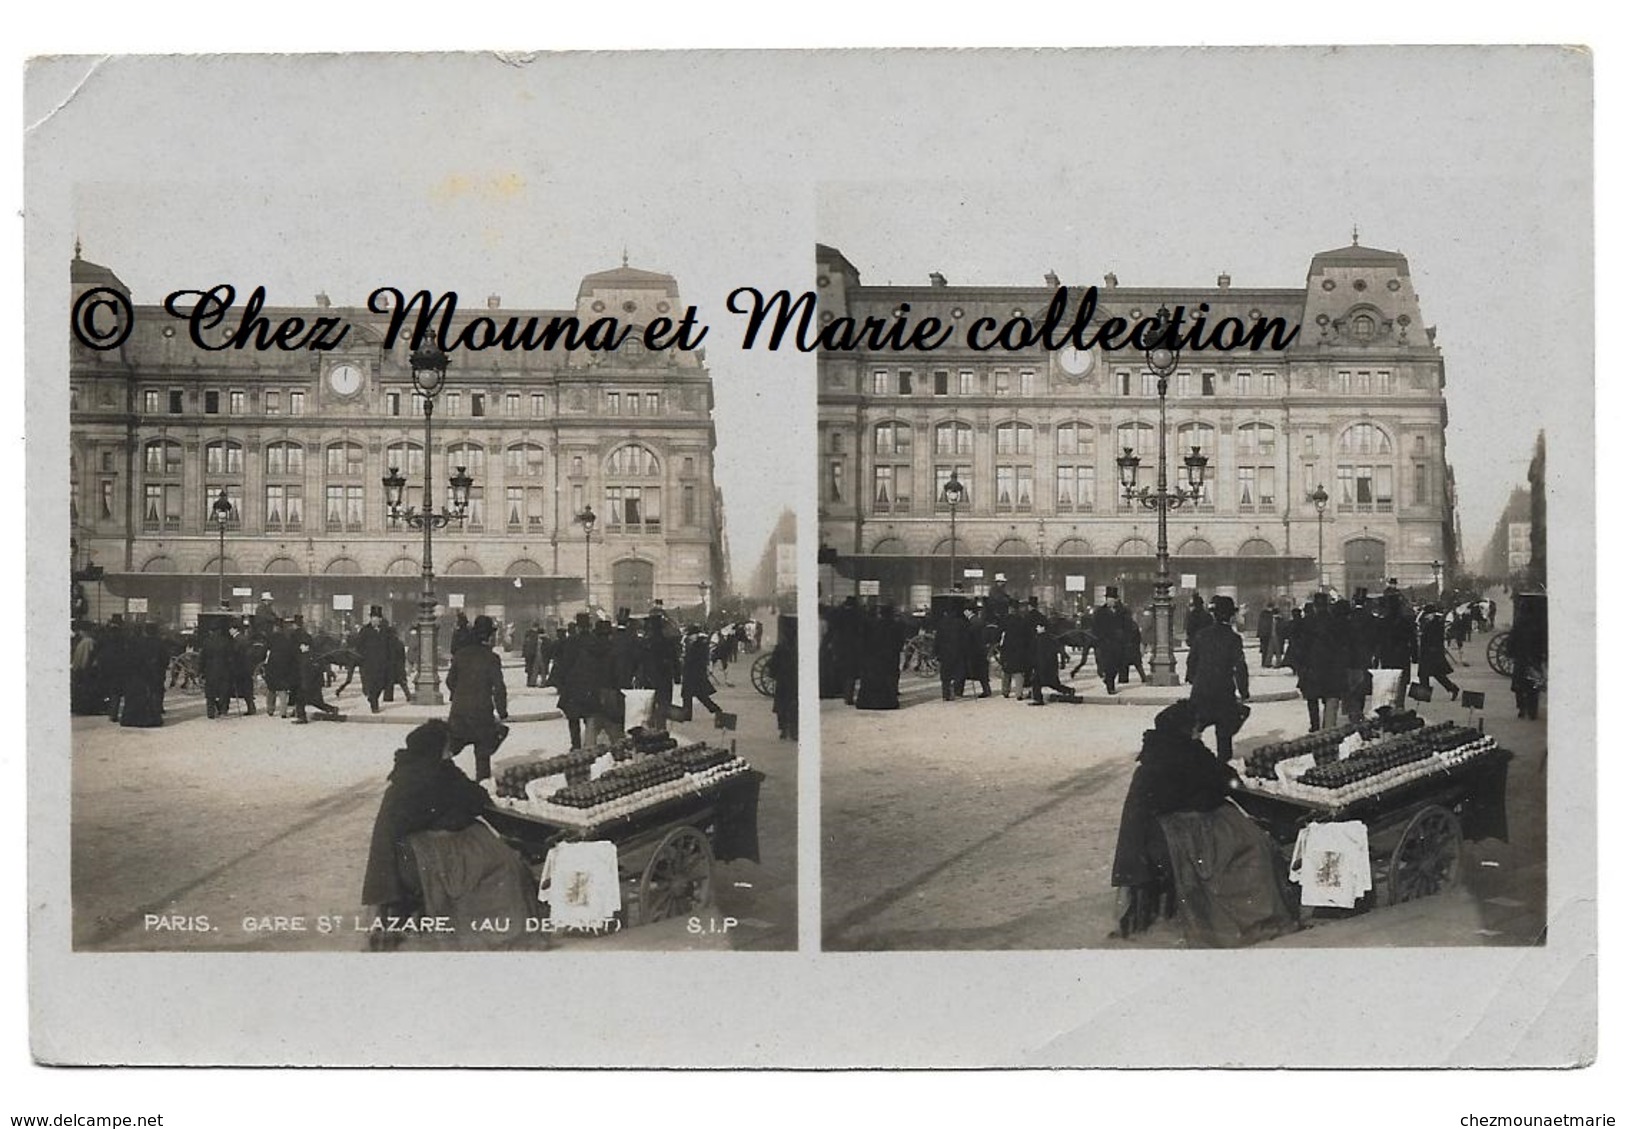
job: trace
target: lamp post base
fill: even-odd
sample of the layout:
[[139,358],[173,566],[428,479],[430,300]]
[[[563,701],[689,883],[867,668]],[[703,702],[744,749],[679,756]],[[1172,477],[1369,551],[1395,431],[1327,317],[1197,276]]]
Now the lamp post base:
[[415,704],[440,706],[445,704],[438,675],[438,622],[434,615],[435,601],[429,600],[421,604],[418,622],[417,669],[414,681]]
[[1181,685],[1173,650],[1172,625],[1172,601],[1169,582],[1159,581],[1153,601],[1153,649],[1151,663],[1151,684],[1160,687],[1177,687]]

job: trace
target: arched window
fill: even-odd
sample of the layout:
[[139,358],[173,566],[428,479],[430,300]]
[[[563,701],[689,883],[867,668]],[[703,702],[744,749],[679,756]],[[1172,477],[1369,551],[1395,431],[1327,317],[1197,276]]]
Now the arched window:
[[361,478],[365,473],[365,450],[359,442],[336,442],[327,447],[325,453],[325,469],[328,477]]
[[408,479],[409,487],[413,480],[421,481],[424,467],[423,458],[424,447],[419,443],[408,441],[399,441],[388,446],[385,451],[385,466],[398,471]]
[[909,513],[912,508],[913,481],[912,452],[912,426],[896,421],[884,421],[874,427],[874,451],[872,508],[875,513]]
[[469,474],[477,480],[483,479],[485,470],[485,450],[482,445],[466,442],[460,442],[447,446],[446,451],[448,474],[451,468],[464,467]]
[[996,450],[997,455],[1032,455],[1034,448],[1034,427],[1023,423],[1005,423],[995,428]]
[[1132,422],[1119,425],[1116,430],[1118,453],[1125,449],[1131,450],[1145,460],[1148,456],[1154,460],[1156,447],[1155,429],[1152,424],[1141,422]]
[[611,453],[605,463],[605,474],[609,477],[658,477],[660,473],[660,462],[651,450],[639,444],[625,444]]
[[243,447],[241,443],[231,440],[214,440],[205,445],[205,473],[209,475],[239,475],[243,473]]
[[148,442],[143,449],[143,465],[145,476],[143,487],[143,529],[147,532],[176,532],[180,530],[183,504],[181,478],[184,467],[183,447],[178,442],[160,439]]
[[304,472],[304,450],[302,446],[294,442],[279,441],[267,444],[265,450],[265,471],[268,476],[302,476]]
[[974,431],[970,425],[962,422],[952,421],[940,424],[935,428],[934,452],[938,455],[971,455],[974,450]]
[[1368,422],[1357,422],[1344,429],[1338,439],[1338,453],[1343,454],[1391,454],[1392,450],[1391,440],[1387,432],[1378,425]]
[[1276,506],[1276,427],[1266,423],[1248,423],[1237,428],[1236,450],[1237,470],[1237,502],[1239,510],[1245,514],[1274,510]]
[[1197,448],[1210,458],[1216,454],[1215,430],[1212,425],[1190,423],[1179,426],[1177,431],[1176,446],[1170,453],[1170,466],[1181,466],[1183,458],[1190,454],[1193,448]]
[[1392,463],[1393,444],[1388,433],[1375,424],[1362,421],[1345,428],[1338,437],[1337,487],[1334,494],[1338,511],[1343,513],[1392,512],[1394,499],[1394,469]]
[[1375,318],[1368,314],[1362,313],[1354,316],[1351,322],[1351,335],[1358,340],[1369,340],[1375,336],[1376,328]]
[[1067,423],[1056,426],[1056,447],[1057,455],[1063,457],[1081,456],[1092,461],[1095,453],[1095,431],[1091,425],[1084,423]]
[[1417,456],[1423,456],[1427,455],[1429,450],[1428,441],[1426,437],[1422,435],[1418,435],[1414,438],[1413,447],[1413,454]]
[[628,444],[614,450],[605,462],[607,521],[609,529],[636,531],[659,532],[663,526],[662,490],[658,482],[661,473],[659,459],[647,448],[638,444]]
[[545,475],[546,467],[546,453],[542,446],[532,443],[522,443],[509,446],[505,453],[504,472],[507,479],[535,478],[539,479]]

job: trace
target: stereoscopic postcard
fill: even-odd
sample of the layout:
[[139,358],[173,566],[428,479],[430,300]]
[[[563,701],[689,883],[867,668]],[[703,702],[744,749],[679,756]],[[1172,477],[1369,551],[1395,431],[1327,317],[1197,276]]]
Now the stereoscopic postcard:
[[26,86],[30,978],[34,1053],[44,1063],[790,1066],[1573,1066],[1592,1060],[1596,1037],[1591,57],[1581,49],[1469,48],[576,53],[55,58],[33,61]]

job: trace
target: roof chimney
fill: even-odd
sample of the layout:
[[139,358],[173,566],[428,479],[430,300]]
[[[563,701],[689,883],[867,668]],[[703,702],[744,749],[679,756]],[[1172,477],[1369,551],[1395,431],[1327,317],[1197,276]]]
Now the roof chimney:
[[947,280],[945,276],[938,272],[931,272],[929,276],[931,287],[947,287]]
[[1107,272],[1103,278],[1108,288],[1116,288],[1118,285],[1118,278],[1114,272]]
[[500,304],[501,300],[499,294],[491,293],[487,299],[487,307],[494,310],[500,308]]
[[1057,274],[1053,270],[1049,270],[1044,276],[1047,287],[1054,289],[1059,288],[1060,284],[1060,280]]
[[1226,272],[1221,272],[1217,278],[1217,284],[1220,289],[1229,289],[1231,282],[1231,276]]
[[324,292],[319,292],[315,297],[316,307],[325,309],[331,307],[331,301],[329,296]]

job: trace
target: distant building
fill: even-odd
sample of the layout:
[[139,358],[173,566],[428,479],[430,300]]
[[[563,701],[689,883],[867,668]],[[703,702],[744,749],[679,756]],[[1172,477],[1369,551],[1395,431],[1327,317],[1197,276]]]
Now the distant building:
[[798,572],[796,542],[796,520],[793,511],[785,510],[780,516],[768,540],[753,576],[749,594],[752,598],[765,601],[785,596],[793,596],[797,589]]
[[[958,330],[949,345],[934,351],[819,352],[820,597],[831,599],[854,593],[860,580],[878,581],[882,602],[919,604],[957,581],[974,590],[1004,573],[1012,593],[1064,600],[1067,577],[1082,577],[1091,602],[1113,583],[1135,604],[1150,599],[1155,571],[1156,513],[1122,499],[1115,458],[1130,447],[1141,457],[1140,483],[1155,482],[1158,408],[1155,379],[1138,351],[969,350],[965,330],[980,318],[1040,320],[1062,280],[1050,275],[1041,286],[952,285],[938,273],[922,286],[864,285],[857,267],[834,247],[817,247],[817,294],[821,321],[935,317]],[[1433,584],[1432,561],[1458,559],[1453,482],[1445,450],[1445,363],[1423,319],[1405,256],[1356,244],[1313,255],[1303,286],[1242,289],[1225,274],[1210,288],[1124,287],[1107,275],[1092,327],[1115,315],[1133,322],[1167,304],[1195,314],[1205,302],[1207,324],[1278,318],[1301,331],[1286,351],[1185,351],[1169,383],[1169,447],[1172,474],[1193,446],[1211,459],[1203,505],[1169,515],[1173,576],[1194,575],[1199,590],[1229,589],[1254,606],[1281,592],[1306,593],[1316,581],[1317,515],[1308,495],[1322,485],[1331,497],[1324,516],[1325,571],[1338,590],[1380,589],[1388,576],[1415,587]],[[952,475],[966,491],[953,515],[943,489]],[[1070,325],[1088,284],[1073,285],[1062,325]],[[948,575],[951,554],[961,575]]]
[[[269,592],[280,609],[333,620],[335,596],[360,613],[376,602],[398,623],[416,618],[422,535],[388,520],[381,479],[394,466],[407,478],[406,503],[421,504],[424,461],[422,407],[414,393],[405,340],[383,349],[387,316],[317,298],[312,307],[266,310],[267,318],[338,316],[352,327],[341,348],[328,352],[201,348],[161,306],[136,306],[134,332],[118,350],[98,353],[75,341],[70,354],[72,530],[79,559],[105,568],[104,612],[145,606],[148,617],[181,624],[217,602],[221,560],[211,506],[223,490],[232,506],[225,537],[225,587],[234,606]],[[443,506],[450,471],[463,465],[474,480],[466,523],[435,534],[436,589],[443,610],[459,596],[466,611],[514,619],[569,614],[591,593],[594,604],[643,610],[655,599],[686,606],[725,581],[721,497],[715,487],[712,381],[700,351],[644,351],[635,338],[613,352],[555,350],[456,352],[434,412],[433,503]],[[683,310],[674,278],[624,265],[583,278],[573,305],[561,310],[505,310],[497,296],[456,319],[577,316],[583,324],[611,314],[634,327]],[[97,286],[130,293],[113,271],[75,256],[71,273],[75,296]],[[590,505],[597,517],[587,574],[588,550],[578,515]]]

